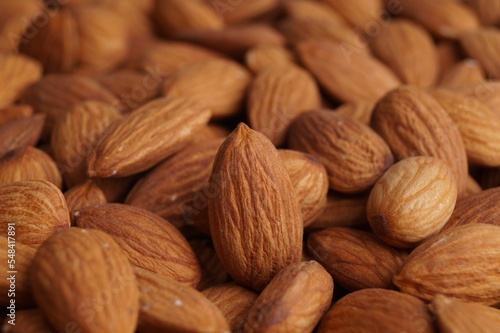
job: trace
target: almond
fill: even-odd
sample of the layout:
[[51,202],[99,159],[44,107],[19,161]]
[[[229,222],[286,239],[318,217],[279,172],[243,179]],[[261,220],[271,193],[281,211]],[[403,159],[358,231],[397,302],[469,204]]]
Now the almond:
[[243,324],[245,323],[248,313],[258,296],[256,293],[240,286],[234,283],[225,284],[214,286],[201,291],[203,295],[219,308],[228,322],[230,327],[233,332],[240,332],[243,328]]
[[37,61],[21,55],[1,54],[0,57],[0,86],[2,90],[2,94],[0,96],[0,109],[8,106],[17,100],[28,86],[40,79],[42,75],[42,67]]
[[394,289],[392,279],[400,270],[406,257],[406,252],[396,250],[381,242],[369,233],[348,228],[327,228],[321,231],[310,234],[307,241],[308,252],[331,274],[335,282],[350,291],[368,288],[375,288]]
[[137,322],[139,303],[139,292],[137,284],[132,268],[125,255],[111,237],[100,231],[70,228],[56,234],[47,240],[37,252],[32,264],[32,282],[33,290],[37,303],[51,325],[58,331],[64,331],[70,325],[86,332],[134,332]]
[[490,166],[500,166],[500,137],[498,137],[498,130],[500,127],[500,114],[497,114],[486,105],[477,100],[465,97],[463,95],[441,89],[430,92],[447,113],[456,125],[461,135],[465,148],[469,162],[479,165]]
[[64,194],[70,214],[72,220],[76,219],[75,218],[83,208],[99,205],[107,204],[106,196],[98,186],[90,181],[88,181],[83,183],[72,188],[66,192]]
[[500,225],[500,221],[498,217],[498,203],[500,199],[500,187],[489,189],[469,196],[461,199],[458,201],[453,213],[446,224],[444,228],[445,229],[460,225],[479,223],[492,224]]
[[285,167],[272,143],[263,135],[240,123],[225,141],[217,154],[209,183],[211,196],[209,198],[210,229],[217,254],[228,272],[238,283],[256,290],[262,290],[279,270],[291,263],[299,261],[302,253],[302,240],[303,226],[297,199]]
[[400,78],[405,83],[415,85],[421,87],[427,87],[433,85],[437,78],[439,73],[437,52],[431,36],[430,36],[426,30],[408,20],[396,20],[390,22],[387,26],[382,28],[381,33],[372,40],[371,46],[375,54],[385,62]]
[[1,5],[0,22],[0,52],[7,53],[15,53],[18,51],[19,43],[21,42],[23,33],[29,26],[31,22],[31,19],[38,17],[43,11],[43,2],[34,1],[17,1],[13,2],[3,2]]
[[289,134],[288,138],[289,146],[293,149],[306,152],[317,158],[325,167],[327,171],[330,189],[346,193],[353,193],[360,192],[372,186],[376,181],[393,162],[393,158],[389,148],[383,140],[369,127],[350,117],[333,112],[324,110],[305,113],[296,118],[289,128]]
[[34,115],[34,116],[17,119],[0,126],[0,156],[4,155],[10,151],[20,149],[27,146],[35,146],[41,135],[45,119],[45,115]]
[[360,101],[362,102],[350,103],[346,103],[335,109],[334,111],[342,114],[347,115],[363,123],[364,124],[369,125],[371,120],[371,116],[375,105],[375,103]]
[[257,19],[271,12],[281,5],[279,0],[242,0],[238,2],[224,1],[218,1],[214,2],[210,0],[204,0],[210,4],[211,4],[217,14],[228,24],[240,24]]
[[372,288],[354,292],[344,297],[333,306],[323,318],[317,330],[318,333],[335,332],[351,332],[366,333],[377,332],[398,333],[402,332],[415,333],[429,333],[436,332],[432,319],[425,303],[415,297],[394,291],[381,289]]
[[347,23],[345,19],[336,11],[325,3],[306,0],[297,0],[293,1],[286,1],[284,4],[287,15],[289,17],[292,19],[301,20],[309,20],[319,22],[327,22],[334,23],[338,25],[343,25]]
[[[376,59],[366,54],[350,51],[346,45],[342,44],[335,44],[328,42],[311,40],[302,42],[297,45],[297,51],[306,68],[310,70],[323,87],[328,93],[344,102],[371,101],[375,101],[400,84],[400,82],[390,69]],[[342,67],[341,71],[337,70]]]
[[437,55],[438,53],[438,59],[440,66],[440,76],[441,78],[445,76],[460,60],[458,52],[458,48],[456,44],[452,41],[448,40],[444,40],[436,45]]
[[471,85],[480,83],[486,80],[484,71],[480,66],[476,60],[472,59],[466,59],[466,60],[459,62],[447,71],[441,80],[440,86],[447,87],[457,87],[465,85]]
[[202,274],[201,275],[200,282],[197,287],[198,290],[203,290],[212,286],[226,283],[230,278],[222,263],[216,253],[212,242],[210,238],[195,238],[188,241],[196,255],[200,264]]
[[253,73],[257,73],[265,68],[265,67],[269,66],[285,64],[289,65],[294,64],[295,60],[294,56],[289,50],[279,46],[270,46],[264,45],[262,46],[258,46],[251,49],[246,53],[245,58],[245,64]]
[[370,225],[375,234],[385,242],[393,246],[404,248],[413,247],[433,235],[439,232],[446,223],[451,215],[457,199],[457,189],[455,180],[450,168],[440,160],[432,157],[421,156],[404,159],[388,169],[384,175],[377,181],[370,194],[367,206],[367,214]]
[[279,150],[279,154],[283,161],[287,170],[300,206],[304,226],[311,224],[322,212],[326,206],[328,187],[328,181],[325,167],[315,158],[311,155],[291,150]]
[[436,316],[437,325],[441,331],[446,332],[465,333],[479,330],[485,333],[495,333],[500,325],[500,310],[479,304],[466,302],[451,298],[441,295],[437,295],[432,302],[431,309]]
[[15,325],[12,325],[7,322],[9,318],[6,318],[2,327],[2,332],[9,333],[50,333],[51,329],[48,325],[45,318],[39,309],[33,309],[29,310],[16,311],[16,318]]
[[500,252],[498,245],[500,234],[500,226],[484,224],[472,224],[451,228],[441,233],[428,240],[412,251],[406,263],[400,273],[393,280],[395,284],[401,291],[418,297],[424,300],[431,300],[435,295],[439,294],[464,300],[491,305],[500,303]]
[[30,106],[25,104],[21,104],[19,105],[12,105],[8,107],[1,109],[0,110],[0,125],[3,125],[11,121],[29,117],[33,114],[33,108]]
[[209,121],[211,112],[204,107],[183,98],[172,97],[158,99],[148,103],[114,123],[112,127],[104,134],[90,154],[88,160],[88,174],[92,177],[122,177],[132,175],[148,169],[178,151],[187,143],[190,136]]
[[370,0],[362,2],[354,1],[321,0],[320,2],[322,2],[326,4],[341,15],[352,25],[362,30],[365,29],[367,30],[370,23],[379,19],[378,15],[383,12],[383,3],[377,0]]
[[495,25],[500,22],[500,1],[496,0],[472,0],[468,2],[476,11],[481,21],[485,25]]
[[0,160],[0,184],[8,184],[13,182],[29,180],[41,180],[50,182],[57,186],[60,190],[62,187],[62,178],[57,165],[51,157],[41,150],[30,146],[18,149],[19,150],[10,151],[3,155]]
[[368,225],[366,214],[367,195],[363,194],[355,196],[349,196],[331,193],[327,197],[327,201],[326,206],[322,213],[307,227],[311,230],[323,229],[329,227],[364,227]]
[[306,261],[291,264],[279,272],[262,292],[249,310],[245,326],[245,332],[262,332],[266,331],[281,332],[312,332],[324,313],[328,310],[331,303],[334,287],[332,277],[315,261]]
[[470,84],[449,88],[452,90],[461,94],[465,95],[473,100],[477,100],[484,104],[488,105],[495,113],[500,113],[500,81],[484,81],[474,84]]
[[87,170],[87,158],[90,152],[97,143],[98,139],[113,122],[118,121],[121,117],[119,113],[109,105],[105,103],[94,101],[89,101],[77,105],[72,109],[60,116],[56,121],[52,130],[51,139],[51,144],[52,154],[62,169],[65,182],[70,188],[85,181],[88,179]]
[[167,97],[181,97],[188,98],[195,102],[205,106],[211,110],[214,117],[221,118],[233,115],[238,112],[242,105],[245,97],[246,90],[250,82],[251,76],[245,68],[235,62],[219,59],[221,60],[210,60],[203,63],[193,65],[179,70],[165,81],[162,88],[163,95]]
[[403,86],[389,93],[379,101],[372,115],[372,126],[387,143],[398,160],[413,156],[431,156],[441,159],[446,162],[453,171],[457,185],[459,195],[464,191],[468,170],[466,154],[463,142],[458,129],[446,112],[435,99],[423,91],[411,86]]
[[37,248],[52,234],[66,228],[70,228],[70,223],[68,209],[63,195],[57,187],[50,183],[45,181],[32,180],[12,183],[6,185],[0,186],[0,214],[1,220],[0,227],[3,235],[7,235],[8,223],[14,223],[16,228],[16,241],[31,247]]
[[461,44],[468,56],[477,60],[485,70],[488,75],[495,79],[500,79],[500,66],[497,64],[496,60],[500,51],[500,33],[494,28],[482,28],[476,30],[470,31],[463,34],[460,39]]
[[142,209],[120,204],[107,204],[99,206],[88,207],[81,210],[75,216],[76,225],[82,228],[98,229],[107,233],[120,245],[132,264],[139,267],[176,280],[187,285],[196,286],[200,278],[200,268],[194,253],[187,241],[178,230],[169,223],[156,215]]
[[466,188],[463,197],[465,197],[482,192],[483,190],[481,186],[473,177],[469,175],[467,179]]
[[258,73],[249,91],[248,104],[248,114],[249,122],[251,127],[267,136],[274,145],[279,146],[284,143],[289,124],[300,114],[320,107],[320,92],[312,76],[307,72],[295,66],[270,66]]

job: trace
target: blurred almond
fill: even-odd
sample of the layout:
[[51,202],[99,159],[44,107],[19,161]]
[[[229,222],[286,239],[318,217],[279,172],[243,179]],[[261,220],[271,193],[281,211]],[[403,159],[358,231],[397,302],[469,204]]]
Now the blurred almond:
[[500,1],[496,0],[469,0],[468,2],[476,11],[481,21],[485,25],[497,25],[500,21]]
[[102,205],[107,203],[106,197],[100,188],[95,184],[89,181],[80,184],[72,188],[63,194],[66,200],[72,221],[80,212],[83,208],[99,205]]
[[500,81],[483,81],[478,83],[472,84],[463,85],[455,87],[451,87],[450,89],[471,98],[473,102],[474,101],[479,101],[484,104],[488,105],[495,113],[500,114]]
[[318,22],[328,22],[338,24],[347,24],[346,20],[336,11],[327,4],[326,3],[306,0],[295,0],[293,1],[286,1],[284,4],[287,15],[289,17],[292,19],[301,20],[310,20]]
[[22,310],[16,312],[16,318],[15,325],[12,325],[7,322],[9,318],[6,318],[2,327],[3,332],[14,333],[51,333],[51,329],[48,324],[45,318],[39,309],[31,309],[29,310]]
[[473,177],[469,175],[467,179],[465,192],[464,193],[463,197],[465,197],[482,192],[482,190],[483,190],[481,186]]
[[366,215],[367,196],[363,194],[354,196],[349,196],[331,193],[328,194],[326,206],[322,213],[308,226],[308,230],[314,230],[323,229],[329,227],[352,227],[356,228],[360,227],[364,227],[368,225],[368,221]]
[[0,126],[0,156],[4,155],[10,151],[20,149],[26,146],[35,146],[41,135],[45,119],[45,115],[39,115],[41,114],[12,121]]
[[265,68],[265,67],[274,65],[283,64],[294,64],[295,59],[293,54],[289,50],[279,46],[268,46],[264,45],[262,46],[258,46],[249,50],[245,56],[245,64],[253,73],[257,73]]
[[22,36],[26,30],[30,27],[31,22],[44,13],[43,3],[41,1],[25,0],[21,0],[17,1],[4,1],[1,3],[0,18],[0,53],[17,53],[20,42],[25,41]]
[[351,117],[363,123],[364,124],[369,125],[371,120],[371,116],[375,105],[375,103],[361,101],[361,102],[350,103],[346,103],[335,109],[334,111],[340,114],[346,115]]
[[210,238],[200,238],[199,237],[189,240],[189,242],[200,264],[201,270],[201,276],[200,281],[197,287],[198,290],[202,290],[228,282],[230,277],[216,253],[212,242]]
[[382,1],[376,0],[369,0],[361,2],[360,1],[340,0],[323,0],[319,1],[326,4],[341,15],[352,25],[361,30],[367,29],[368,25],[373,21],[381,20],[379,17],[384,9]]
[[440,86],[451,87],[474,84],[480,83],[485,80],[484,70],[481,68],[476,60],[472,59],[466,59],[454,65],[443,77],[440,82]]
[[2,109],[0,109],[0,126],[5,124],[11,121],[19,119],[26,118],[32,115],[33,113],[33,109],[31,106],[24,104],[21,104],[17,105],[12,105]]
[[63,194],[52,184],[45,181],[23,181],[0,186],[0,226],[3,235],[7,235],[8,223],[14,223],[16,232],[15,238],[17,242],[37,249],[44,241],[54,233],[70,227],[70,223],[68,209]]
[[449,40],[443,40],[436,45],[437,55],[438,55],[438,59],[440,66],[440,77],[442,78],[460,61],[460,57],[457,45],[453,42]]
[[478,61],[485,70],[487,76],[497,79],[500,79],[500,67],[497,62],[498,54],[500,54],[500,31],[495,28],[483,28],[467,32],[460,36],[460,42],[468,56]]
[[242,0],[234,2],[235,1],[219,1],[205,0],[205,2],[209,3],[220,17],[228,24],[241,24],[250,21],[252,21],[280,6],[280,0]]
[[[305,65],[312,73],[328,93],[344,102],[375,101],[392,89],[401,84],[392,71],[376,59],[368,55],[359,53],[351,52],[342,44],[338,45],[322,41],[313,41],[303,41],[297,45],[297,51],[301,59]],[[337,70],[342,67],[342,71]]]
[[148,169],[178,151],[189,142],[189,138],[200,128],[208,122],[211,112],[206,108],[183,98],[173,97],[153,100],[116,122],[105,132],[89,155],[88,164],[88,174],[92,177],[123,177],[138,173]]
[[320,107],[320,92],[312,76],[306,71],[292,65],[293,66],[270,66],[258,73],[249,90],[248,105],[247,109],[249,121],[251,127],[267,136],[275,146],[280,146],[285,142],[286,136],[289,126],[296,117],[303,113]]

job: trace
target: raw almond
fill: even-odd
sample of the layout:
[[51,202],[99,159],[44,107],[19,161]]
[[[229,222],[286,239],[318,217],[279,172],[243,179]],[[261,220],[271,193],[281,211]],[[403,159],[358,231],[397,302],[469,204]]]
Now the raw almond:
[[369,55],[351,51],[348,46],[341,44],[334,44],[329,42],[310,40],[301,42],[297,46],[297,51],[306,68],[312,73],[328,93],[344,102],[375,101],[400,84],[399,80],[392,71],[376,59]]
[[30,117],[22,118],[8,122],[0,127],[0,156],[4,155],[10,151],[20,149],[26,146],[35,146],[41,135],[45,119],[45,115],[35,115]]
[[83,183],[72,188],[66,192],[64,194],[70,214],[72,221],[76,217],[74,216],[79,214],[80,210],[87,207],[106,204],[107,202],[105,194],[102,191],[96,184],[90,181],[88,181]]
[[296,118],[289,128],[288,139],[289,146],[293,149],[306,152],[317,158],[325,167],[327,171],[330,189],[346,193],[356,193],[367,189],[373,185],[377,180],[392,163],[393,159],[390,149],[384,141],[369,127],[350,117],[330,111],[323,110],[305,113]]
[[282,47],[278,46],[270,46],[265,45],[261,46],[258,46],[249,50],[245,56],[245,64],[253,73],[257,73],[262,70],[266,67],[269,66],[287,64],[294,64],[295,59],[293,54],[288,50]]
[[424,300],[432,300],[435,295],[439,294],[464,300],[491,305],[498,304],[500,300],[500,251],[498,244],[500,237],[500,226],[485,224],[472,224],[451,228],[431,238],[412,251],[406,263],[400,273],[393,280],[395,284],[401,291],[418,297]]
[[8,107],[1,109],[0,110],[0,125],[3,125],[11,121],[29,117],[33,114],[33,108],[29,105],[24,104],[20,104],[18,105],[12,105]]
[[218,1],[214,2],[211,0],[204,0],[212,6],[217,14],[221,16],[224,21],[228,24],[232,24],[236,25],[255,20],[262,16],[271,12],[281,5],[280,0],[241,0],[237,2],[227,1]]
[[368,29],[370,23],[379,19],[378,16],[384,10],[382,2],[375,0],[370,0],[361,2],[359,1],[353,1],[321,0],[321,2],[326,4],[341,15],[352,25],[356,27],[360,30]]
[[200,267],[193,251],[186,240],[178,230],[169,223],[158,216],[140,208],[119,204],[107,204],[99,206],[88,207],[81,210],[75,216],[76,225],[82,228],[98,229],[107,233],[118,243],[132,264],[147,270],[176,280],[187,285],[196,286],[200,278]]
[[263,135],[240,123],[225,141],[217,154],[209,183],[211,196],[209,198],[210,229],[217,254],[228,272],[238,283],[256,290],[263,290],[277,272],[291,263],[300,261],[302,250],[302,240],[303,226],[299,206],[287,171],[277,151],[269,140]]
[[349,332],[368,333],[376,332],[397,333],[405,332],[412,333],[431,333],[436,332],[432,319],[425,303],[415,297],[394,291],[381,289],[372,288],[354,292],[344,297],[333,306],[323,318],[317,330],[318,333],[334,332],[345,333]]
[[323,315],[328,309],[331,303],[334,286],[332,277],[315,261],[305,261],[291,264],[279,272],[262,292],[248,311],[244,332],[263,332],[267,331],[278,332],[312,332]]
[[458,129],[446,112],[435,99],[423,91],[411,86],[404,86],[390,92],[379,101],[372,115],[372,126],[387,143],[398,160],[413,156],[431,156],[441,159],[446,162],[453,171],[457,185],[459,195],[464,191],[468,172],[467,158],[463,142]]
[[476,30],[470,31],[463,34],[460,39],[461,44],[468,56],[477,60],[483,67],[488,75],[495,79],[500,79],[500,67],[496,61],[497,57],[500,52],[500,33],[494,28],[482,28]]
[[335,109],[334,111],[342,114],[347,115],[363,123],[364,124],[369,125],[371,120],[371,116],[375,105],[375,103],[360,101],[362,102],[350,103],[346,103]]
[[122,177],[132,175],[148,169],[164,159],[179,151],[196,131],[208,122],[211,112],[206,108],[183,98],[172,97],[157,99],[148,103],[131,113],[125,116],[106,131],[90,154],[88,160],[88,174],[92,177]]
[[295,66],[270,66],[258,73],[250,88],[248,100],[248,114],[249,122],[251,127],[267,136],[274,145],[279,146],[283,144],[285,140],[288,128],[291,122],[300,114],[320,107],[320,93],[317,85],[312,76],[307,72]]
[[131,266],[125,255],[111,237],[100,231],[70,228],[56,234],[47,240],[37,252],[32,264],[32,285],[35,298],[43,313],[53,328],[60,332],[65,331],[69,325],[85,332],[103,332],[116,333],[135,332],[139,309],[139,292],[136,279]]
[[14,223],[16,231],[16,241],[31,247],[37,248],[49,237],[54,233],[66,228],[70,227],[69,215],[67,205],[63,195],[57,187],[50,183],[45,181],[31,180],[33,181],[22,181],[0,186],[0,226],[2,235],[7,235],[8,223]]
[[321,215],[312,222],[308,227],[309,230],[316,230],[331,227],[352,227],[356,228],[361,227],[365,227],[369,224],[366,215],[366,208],[368,196],[366,194],[362,194],[354,196],[347,196],[330,192],[327,197],[327,201],[326,206]]
[[287,15],[289,17],[292,19],[303,20],[307,20],[334,23],[338,25],[347,24],[346,20],[336,11],[325,3],[306,0],[296,0],[294,1],[286,1],[284,4]]
[[485,25],[495,25],[500,22],[500,1],[496,0],[472,0],[468,2],[476,11],[481,21]]
[[452,171],[443,161],[432,157],[419,156],[405,159],[397,163],[386,171],[384,175],[377,181],[370,194],[367,205],[367,216],[371,227],[375,234],[386,243],[397,247],[406,248],[413,247],[433,235],[439,232],[446,223],[451,215],[457,199],[457,187]]
[[472,59],[467,59],[454,65],[450,70],[446,72],[442,79],[441,78],[440,86],[447,87],[457,87],[467,85],[472,85],[480,83],[486,80],[484,70],[480,66],[476,60]]
[[335,282],[350,291],[368,288],[376,288],[393,289],[392,277],[400,271],[406,257],[406,252],[396,250],[381,242],[369,233],[348,228],[327,228],[321,231],[310,234],[307,241],[308,252],[333,276]]
[[198,290],[203,290],[207,288],[225,283],[230,280],[230,277],[216,253],[212,242],[210,238],[198,238],[191,239],[189,242],[199,261],[201,269],[201,275],[200,282],[197,287]]
[[2,332],[9,333],[51,333],[51,329],[48,324],[45,318],[39,309],[31,309],[29,310],[16,311],[16,318],[15,325],[12,325],[7,322],[9,318],[6,318],[3,324],[2,328]]

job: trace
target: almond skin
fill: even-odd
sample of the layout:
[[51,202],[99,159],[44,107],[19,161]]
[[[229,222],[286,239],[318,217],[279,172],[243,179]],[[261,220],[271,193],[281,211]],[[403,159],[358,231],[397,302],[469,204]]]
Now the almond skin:
[[465,85],[471,85],[480,83],[486,80],[484,71],[475,59],[466,59],[466,60],[459,62],[449,69],[441,79],[440,86],[447,87],[459,87]]
[[296,0],[294,1],[288,1],[284,3],[285,9],[287,16],[293,19],[302,20],[306,20],[326,22],[336,23],[338,25],[344,25],[348,22],[335,10],[324,3],[305,0]]
[[49,182],[36,180],[31,180],[27,181],[16,182],[0,186],[0,227],[3,235],[7,235],[8,223],[15,223],[16,227],[16,241],[31,247],[37,248],[49,237],[54,233],[70,227],[70,223],[68,209],[63,195],[58,188]]
[[17,105],[12,105],[8,107],[1,109],[0,110],[0,125],[3,125],[11,121],[29,117],[33,115],[33,109],[30,105],[24,104],[19,104]]
[[352,1],[321,0],[319,2],[324,3],[341,15],[352,25],[361,30],[366,29],[370,22],[376,19],[378,14],[384,10],[382,3],[380,1],[372,0],[362,2]]
[[379,101],[372,115],[372,126],[387,143],[390,147],[397,161],[412,156],[432,156],[444,160],[453,171],[457,184],[459,196],[464,190],[468,172],[467,158],[463,142],[458,129],[446,112],[435,99],[423,91],[411,86],[404,86],[390,92]]
[[69,321],[84,332],[134,332],[136,327],[139,308],[139,292],[137,282],[130,264],[125,255],[111,237],[100,231],[74,228],[70,228],[56,234],[47,240],[38,250],[32,264],[32,273],[31,280],[36,301],[49,322],[57,331],[64,331],[67,327]]
[[139,208],[120,204],[108,204],[104,205],[84,208],[75,217],[77,226],[84,228],[98,229],[107,233],[120,245],[132,264],[139,267],[176,280],[187,285],[196,286],[200,278],[200,267],[193,251],[186,240],[178,230],[169,223],[158,216]]
[[500,251],[498,244],[500,237],[500,226],[484,224],[472,224],[451,228],[441,233],[428,240],[413,250],[401,272],[393,279],[394,283],[401,291],[429,301],[437,294],[489,305],[499,304],[500,300]]
[[310,234],[307,241],[308,252],[333,276],[335,282],[350,291],[368,288],[394,289],[392,279],[400,270],[406,257],[406,252],[396,250],[381,242],[369,233],[348,228],[327,228],[321,231]]
[[301,261],[303,225],[299,206],[287,171],[277,151],[269,140],[263,135],[240,123],[236,129],[229,135],[217,153],[209,183],[210,188],[209,207],[210,229],[217,254],[228,272],[238,283],[258,291],[263,290],[277,272],[291,263]]
[[331,227],[354,227],[352,228],[366,227],[368,223],[366,212],[366,206],[368,198],[367,194],[361,194],[356,196],[348,195],[350,196],[330,192],[327,197],[327,203],[325,208],[321,214],[308,226],[308,230],[316,230]]
[[201,275],[200,282],[197,287],[198,290],[203,290],[209,287],[225,283],[230,279],[230,277],[216,253],[212,242],[210,238],[193,238],[189,242],[200,264],[202,274]]
[[272,65],[290,64],[290,65],[294,64],[294,55],[288,50],[282,47],[278,46],[272,46],[262,45],[251,49],[246,53],[245,58],[245,64],[253,73],[257,73],[262,70],[266,67]]
[[376,332],[399,333],[403,332],[414,333],[431,333],[436,332],[431,316],[425,303],[415,297],[394,291],[381,289],[372,288],[354,292],[344,297],[333,306],[322,319],[317,331],[319,333],[334,332],[345,333],[352,332],[367,333]]
[[29,310],[16,311],[16,318],[15,325],[8,324],[8,316],[4,321],[4,323],[2,328],[3,332],[10,333],[51,333],[51,329],[48,324],[45,318],[39,309],[33,309]]
[[452,227],[460,225],[479,223],[500,225],[500,221],[498,217],[498,203],[500,199],[500,187],[489,189],[458,200],[452,215],[451,216],[443,229],[445,230]]
[[96,146],[91,152],[88,159],[88,174],[92,177],[124,177],[144,171],[180,150],[194,133],[209,121],[211,112],[206,108],[183,98],[172,97],[158,99],[148,103],[113,124],[100,139]]
[[[376,59],[369,55],[349,50],[349,45],[339,44],[335,44],[330,42],[310,40],[299,43],[296,48],[299,56],[305,66],[316,78],[324,89],[331,95],[345,102],[371,101],[375,101],[391,90],[400,85],[399,80],[392,71]],[[341,71],[337,70],[342,67]]]
[[306,152],[317,158],[325,167],[327,171],[330,189],[345,193],[355,193],[360,192],[372,186],[376,181],[393,162],[391,151],[387,145],[372,129],[351,117],[329,111],[313,111],[301,115],[294,120],[290,127],[288,135],[289,146],[293,149]]
[[496,61],[497,58],[500,51],[500,33],[494,28],[482,28],[464,33],[460,38],[460,42],[468,56],[477,60],[482,66],[485,69],[486,73],[494,79],[500,79],[500,67]]
[[331,304],[334,286],[332,277],[315,261],[304,261],[299,263],[293,263],[280,271],[258,297],[248,312],[247,320],[245,324],[244,332],[312,332],[322,316],[328,309]]
[[496,0],[471,0],[469,3],[476,11],[481,21],[485,25],[494,25],[500,22],[500,1]]
[[211,5],[218,15],[220,15],[227,24],[233,24],[235,25],[240,24],[257,19],[262,16],[271,12],[281,5],[280,0],[255,0],[251,1],[247,0],[243,0],[239,2],[213,2],[210,0],[204,0]]
[[367,216],[371,227],[375,234],[385,242],[393,246],[404,248],[413,247],[433,235],[439,232],[446,223],[451,215],[457,199],[457,189],[454,177],[449,167],[440,160],[432,157],[421,156],[404,159],[388,169],[384,175],[377,181],[370,194],[367,205]]
[[75,214],[78,215],[81,209],[91,206],[102,205],[107,203],[106,196],[102,191],[94,182],[88,181],[72,188],[66,192],[64,194],[68,207],[72,221],[75,217]]
[[250,88],[247,107],[250,126],[268,137],[272,143],[278,146],[282,145],[285,141],[289,124],[300,114],[320,107],[320,92],[312,76],[307,72],[295,66],[270,66],[258,73]]
[[221,118],[233,115],[238,112],[243,103],[246,91],[251,79],[249,72],[242,66],[235,62],[221,59],[211,60],[202,63],[192,65],[179,70],[165,81],[162,88],[163,95],[167,97],[183,97],[205,106],[211,110],[214,117]]
[[10,151],[20,149],[26,146],[35,146],[41,135],[45,119],[45,115],[35,115],[30,117],[22,118],[8,122],[0,127],[0,156],[4,155]]
[[220,310],[198,291],[191,287],[181,284],[174,280],[136,267],[135,272],[137,277],[140,293],[140,306],[139,319],[137,331],[141,333],[170,332],[191,332],[195,333],[212,332],[230,333],[229,325]]

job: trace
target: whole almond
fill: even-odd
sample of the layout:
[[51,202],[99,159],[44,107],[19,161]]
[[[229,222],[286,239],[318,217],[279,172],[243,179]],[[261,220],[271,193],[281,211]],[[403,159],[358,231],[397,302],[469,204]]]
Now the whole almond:
[[219,59],[221,60],[212,60],[190,66],[179,70],[170,77],[165,80],[162,90],[164,96],[169,97],[184,97],[209,108],[212,112],[213,116],[219,118],[233,115],[238,112],[243,103],[247,87],[249,85],[251,77],[247,70],[243,67],[235,62]]
[[141,333],[170,332],[191,332],[195,333],[212,332],[217,332],[226,333],[230,332],[228,324],[223,315],[218,308],[199,292],[193,288],[168,278],[139,268],[135,268],[135,272],[137,277],[140,293],[140,306],[139,319],[137,331]]
[[64,194],[70,214],[72,220],[74,220],[75,216],[79,214],[81,209],[92,206],[101,205],[108,203],[107,202],[105,194],[102,191],[96,184],[90,181],[88,181],[83,183],[72,188],[66,192]]
[[0,126],[0,156],[4,155],[10,151],[20,149],[26,146],[35,146],[41,135],[44,124],[45,115],[35,115],[33,116],[14,120]]
[[330,111],[323,110],[305,113],[296,118],[289,128],[288,137],[289,146],[293,149],[306,152],[317,158],[325,167],[327,171],[330,189],[345,193],[354,193],[363,191],[371,187],[384,172],[394,161],[390,150],[386,143],[369,127],[350,117]]
[[344,297],[336,303],[332,307],[323,318],[317,330],[318,333],[334,332],[345,333],[349,332],[368,333],[375,332],[398,333],[404,332],[413,333],[431,333],[436,332],[431,316],[425,303],[413,296],[390,290],[371,288],[354,292]]
[[11,121],[29,117],[33,115],[33,108],[29,105],[23,104],[19,104],[17,105],[12,105],[8,107],[1,109],[0,110],[0,125],[3,125]]
[[248,311],[244,332],[263,332],[267,331],[278,332],[312,332],[323,315],[328,309],[331,303],[334,286],[332,277],[315,261],[305,261],[291,264],[279,272],[262,292]]
[[466,59],[456,64],[445,73],[440,82],[440,86],[447,87],[458,87],[466,85],[471,85],[478,84],[486,80],[484,71],[476,60],[472,59]]
[[375,234],[385,242],[393,246],[404,248],[413,247],[433,235],[439,232],[446,223],[451,215],[457,199],[457,189],[455,180],[451,169],[441,160],[431,157],[420,156],[404,159],[388,169],[384,175],[379,179],[371,191],[367,205],[367,216],[371,227]]
[[372,126],[387,143],[398,160],[413,156],[431,156],[441,159],[446,162],[453,171],[457,185],[459,195],[464,191],[468,172],[467,158],[464,146],[459,130],[445,111],[436,100],[423,91],[411,86],[404,86],[390,92],[379,101],[372,115]]
[[285,9],[288,17],[299,20],[306,20],[326,22],[336,23],[337,25],[346,24],[346,19],[343,17],[336,11],[325,3],[306,0],[297,0],[293,1],[288,1],[284,3]]
[[139,292],[136,279],[131,266],[125,255],[111,237],[100,231],[70,228],[56,234],[47,240],[38,250],[32,264],[32,285],[36,301],[52,327],[60,332],[67,329],[69,324],[80,329],[84,332],[134,332],[136,327],[139,307]]
[[114,123],[101,138],[90,154],[88,160],[88,174],[92,177],[124,177],[144,171],[178,151],[187,143],[189,138],[200,128],[208,122],[211,112],[206,108],[183,98],[174,97],[157,99],[148,103]]
[[366,227],[368,223],[366,212],[366,206],[368,197],[366,194],[362,194],[354,196],[350,195],[349,196],[330,192],[327,197],[327,201],[326,206],[322,213],[308,226],[308,230],[316,230],[331,227],[352,227],[356,228],[361,227]]
[[[351,52],[347,46],[343,44],[335,44],[328,42],[311,40],[302,42],[297,45],[297,51],[306,68],[310,70],[323,87],[328,93],[344,102],[371,101],[375,101],[400,84],[399,80],[392,71],[376,59],[369,55],[356,52]],[[342,67],[342,71],[337,70]]]
[[248,104],[248,114],[249,122],[251,127],[267,136],[274,145],[279,146],[284,143],[289,124],[300,114],[320,107],[320,92],[312,76],[307,72],[295,66],[269,66],[258,73],[249,91]]
[[326,4],[341,15],[352,25],[356,27],[361,30],[366,29],[372,21],[376,20],[384,8],[381,2],[376,0],[370,0],[362,2],[352,1],[348,1],[340,0],[342,1],[330,0],[321,0],[319,1]]
[[248,68],[252,70],[252,72],[257,73],[262,70],[266,67],[271,65],[286,64],[294,64],[294,55],[288,50],[282,47],[278,46],[274,46],[262,45],[251,49],[246,53],[245,58],[245,63]]
[[460,36],[460,42],[468,56],[477,60],[483,67],[488,75],[495,79],[500,79],[500,66],[497,64],[496,59],[500,51],[500,33],[494,28],[482,28],[467,32]]
[[400,78],[405,83],[415,85],[421,87],[427,87],[433,85],[437,78],[439,73],[437,52],[431,36],[421,27],[408,20],[393,20],[386,27],[382,28],[381,33],[372,40],[371,46],[375,54],[385,62]]
[[279,270],[294,262],[298,262],[301,258],[303,226],[299,206],[287,171],[277,151],[269,140],[263,135],[240,123],[224,142],[216,156],[209,184],[210,193],[209,202],[210,229],[217,254],[228,272],[238,283],[256,290],[262,290]]
[[402,270],[393,280],[395,284],[401,291],[418,297],[424,300],[431,300],[435,295],[439,294],[464,300],[491,305],[498,304],[500,300],[500,251],[498,244],[500,237],[500,226],[479,223],[450,228],[428,240],[413,250]]
[[63,195],[57,187],[50,183],[45,181],[32,180],[26,181],[16,182],[0,186],[0,226],[2,235],[7,235],[8,223],[14,223],[16,231],[16,241],[31,247],[38,248],[49,237],[54,233],[66,228],[70,227],[69,215],[67,205]]
[[406,257],[406,252],[396,250],[381,242],[369,233],[348,228],[327,228],[309,235],[307,242],[308,251],[333,277],[335,282],[350,291],[368,288],[375,288],[394,289],[392,279],[400,270]]

